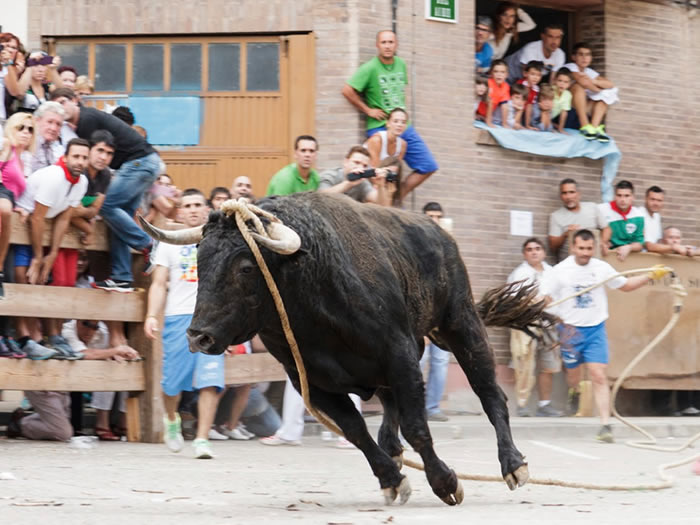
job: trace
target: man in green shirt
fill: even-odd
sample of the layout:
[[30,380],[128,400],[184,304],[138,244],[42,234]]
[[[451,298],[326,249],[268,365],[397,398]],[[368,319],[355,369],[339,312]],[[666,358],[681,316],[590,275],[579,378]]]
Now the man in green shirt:
[[295,139],[295,150],[294,154],[296,162],[288,165],[283,168],[274,175],[270,181],[267,190],[266,195],[287,195],[300,192],[311,191],[315,191],[319,188],[320,178],[316,170],[312,168],[317,156],[318,145],[316,140],[313,136],[307,135],[301,135]]
[[[390,111],[398,107],[405,109],[405,90],[408,80],[406,64],[401,58],[395,56],[398,43],[394,31],[384,30],[377,34],[376,45],[379,55],[361,65],[343,88],[342,93],[348,101],[367,117],[367,137],[386,129],[385,122]],[[406,141],[406,153],[404,159],[413,171],[401,184],[401,199],[423,182],[439,168],[429,149],[413,126],[409,125],[400,137]]]

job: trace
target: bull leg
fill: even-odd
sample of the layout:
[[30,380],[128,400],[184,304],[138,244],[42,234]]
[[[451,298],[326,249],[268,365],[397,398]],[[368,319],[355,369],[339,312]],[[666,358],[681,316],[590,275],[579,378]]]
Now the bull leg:
[[406,356],[405,352],[397,352],[395,360],[389,364],[388,368],[391,373],[388,379],[398,408],[401,431],[413,448],[422,458],[427,479],[434,493],[447,504],[454,505],[463,502],[463,490],[454,471],[449,468],[435,453],[428,425],[424,397],[424,384],[417,356]]
[[512,490],[525,484],[529,476],[527,465],[522,455],[514,445],[511,432],[505,394],[496,382],[494,359],[488,343],[485,328],[475,312],[465,312],[461,322],[446,328],[440,328],[440,337],[445,340],[449,349],[454,355],[467,377],[472,388],[479,398],[486,415],[496,431],[499,459],[503,476],[508,486]]
[[400,470],[403,464],[402,459],[403,447],[398,436],[399,424],[399,413],[393,395],[389,389],[385,388],[379,388],[376,393],[382,403],[384,411],[382,423],[379,430],[378,437],[378,444],[380,448],[390,455]]
[[[378,478],[385,500],[386,504],[390,505],[398,495],[400,504],[404,504],[410,498],[411,488],[407,478],[401,474],[398,467],[389,455],[377,445],[369,433],[364,420],[353,404],[348,394],[329,393],[309,384],[309,390],[312,404],[331,418],[342,430],[346,439],[363,452],[374,474]],[[298,388],[298,379],[293,376],[292,381],[295,387]]]

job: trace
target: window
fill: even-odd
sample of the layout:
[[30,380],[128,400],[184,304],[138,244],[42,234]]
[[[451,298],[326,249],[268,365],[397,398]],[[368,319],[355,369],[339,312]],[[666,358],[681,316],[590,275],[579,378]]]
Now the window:
[[62,57],[63,64],[75,67],[79,74],[86,74],[94,81],[96,92],[113,94],[136,93],[142,96],[159,96],[166,93],[179,96],[205,95],[211,92],[226,96],[245,96],[249,93],[279,94],[281,87],[281,57],[280,37],[222,37],[177,36],[168,38],[130,37],[58,38],[54,51]]

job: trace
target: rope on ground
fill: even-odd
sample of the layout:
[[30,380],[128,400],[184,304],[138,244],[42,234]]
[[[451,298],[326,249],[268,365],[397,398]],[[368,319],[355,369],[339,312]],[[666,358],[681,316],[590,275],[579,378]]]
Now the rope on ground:
[[[246,224],[248,220],[252,221],[257,233],[264,237],[269,237],[259,217],[263,216],[274,222],[281,222],[275,216],[253,205],[240,201],[227,201],[224,211],[227,215],[235,214],[236,224],[254,256],[261,270],[272,297],[281,322],[286,340],[289,345],[298,371],[302,397],[310,413],[327,428],[340,436],[344,436],[342,431],[331,418],[313,406],[310,400],[308,381],[304,364],[278,288],[260,251]],[[529,484],[594,490],[613,491],[656,490],[666,489],[672,487],[672,480],[664,475],[665,470],[686,464],[700,457],[698,455],[681,461],[660,466],[659,474],[664,482],[654,485],[604,485],[549,479],[529,478]],[[636,365],[673,327],[677,320],[683,300],[679,290],[685,291],[678,281],[675,295],[681,303],[678,307],[674,302],[674,315],[664,329],[630,365]],[[553,306],[604,284],[616,276],[655,271],[659,267],[625,271],[615,275],[597,284],[550,305]],[[457,477],[462,480],[486,482],[503,482],[503,477],[486,475],[457,473]],[[614,408],[614,395],[618,392],[614,389],[613,400],[613,414],[624,423],[641,432],[656,442],[655,438],[638,427],[624,420]],[[424,465],[403,457],[403,464],[414,469],[424,471]],[[628,366],[618,380],[620,385],[633,366]],[[679,449],[684,449],[697,439],[699,434]],[[648,448],[647,442],[641,444]]]

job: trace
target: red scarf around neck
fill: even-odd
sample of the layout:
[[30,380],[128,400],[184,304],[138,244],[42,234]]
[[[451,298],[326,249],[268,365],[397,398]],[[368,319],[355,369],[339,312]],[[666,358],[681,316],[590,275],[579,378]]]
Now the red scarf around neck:
[[620,215],[621,215],[624,221],[627,221],[627,217],[630,213],[632,210],[632,206],[630,206],[626,212],[621,211],[614,200],[610,202],[611,209],[616,212]]
[[65,163],[65,157],[61,156],[56,165],[62,168],[65,176],[68,181],[73,185],[79,182],[81,176],[74,177],[70,171],[67,167]]

